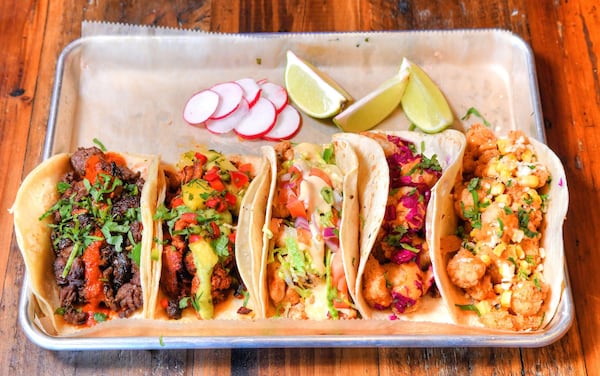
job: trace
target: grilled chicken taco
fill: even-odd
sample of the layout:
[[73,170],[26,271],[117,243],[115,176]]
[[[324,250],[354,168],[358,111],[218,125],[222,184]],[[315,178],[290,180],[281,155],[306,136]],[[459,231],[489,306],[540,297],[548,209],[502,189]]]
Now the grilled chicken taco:
[[[336,134],[333,139],[343,139],[351,143],[359,158],[359,189],[361,226],[360,235],[360,262],[356,284],[357,306],[363,317],[379,319],[390,318],[440,320],[434,315],[443,315],[439,304],[430,303],[436,293],[434,272],[431,266],[430,243],[435,209],[431,202],[441,188],[450,191],[454,178],[454,167],[464,151],[464,136],[459,132],[450,130],[436,135],[427,135],[409,131],[387,132],[365,132],[361,134]],[[418,313],[416,319],[408,316],[412,313]]]
[[358,199],[356,190],[358,165],[356,156],[350,146],[344,141],[335,141],[330,144],[323,145],[307,143],[293,144],[286,142],[263,149],[271,163],[271,182],[267,199],[260,197],[260,203],[266,206],[264,240],[256,245],[262,249],[262,263],[259,290],[266,317],[279,317],[317,320],[351,318],[358,317],[354,304],[355,293],[353,288],[358,260]]
[[527,137],[520,131],[510,132],[507,137],[497,138],[492,131],[481,125],[475,125],[467,131],[467,145],[462,165],[462,173],[456,183],[454,195],[439,204],[446,211],[456,213],[439,222],[436,235],[440,237],[440,246],[435,252],[435,266],[441,280],[441,292],[448,303],[452,316],[457,323],[490,327],[496,329],[521,331],[542,329],[552,318],[560,301],[564,280],[564,257],[562,235],[562,226],[568,206],[568,194],[564,170],[559,160],[547,146]]
[[[154,280],[151,300],[153,309],[152,317],[164,319],[214,319],[251,318],[255,316],[253,300],[256,296],[251,280],[252,266],[247,258],[249,252],[243,252],[244,257],[237,257],[238,216],[245,197],[253,197],[254,193],[246,196],[251,189],[251,181],[261,167],[260,158],[226,156],[213,150],[202,152],[188,152],[183,154],[176,166],[163,165],[161,199],[163,204],[159,205],[155,218],[158,224],[157,232],[159,243],[152,273]],[[240,242],[247,243],[247,239],[242,238]],[[242,234],[247,234],[247,230],[241,229]]]
[[13,209],[16,237],[24,259],[33,295],[41,312],[37,317],[48,334],[62,335],[117,317],[141,318],[147,315],[146,301],[150,283],[148,274],[153,234],[152,214],[156,204],[158,159],[151,156],[142,156],[105,152],[95,147],[79,149],[71,154],[59,154],[44,161],[25,178],[17,194]]

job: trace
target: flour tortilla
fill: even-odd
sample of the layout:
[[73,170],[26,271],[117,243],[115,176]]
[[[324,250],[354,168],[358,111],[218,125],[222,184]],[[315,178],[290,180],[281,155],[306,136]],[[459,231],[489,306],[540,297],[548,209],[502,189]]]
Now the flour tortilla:
[[[241,201],[238,222],[233,224],[236,228],[235,254],[236,266],[249,295],[245,306],[253,311],[249,314],[239,314],[238,309],[242,306],[243,300],[234,297],[232,292],[226,300],[214,306],[214,320],[228,320],[251,319],[262,317],[262,312],[258,303],[258,295],[255,282],[257,280],[258,260],[254,260],[250,245],[252,238],[256,239],[256,228],[251,221],[251,216],[260,215],[253,203],[260,193],[267,189],[269,166],[265,158],[253,156],[225,155],[228,160],[234,158],[242,163],[250,163],[254,166],[255,176],[251,181]],[[193,309],[189,308],[183,310],[180,320],[170,320],[165,311],[160,305],[162,300],[167,297],[160,288],[160,281],[162,265],[163,236],[162,221],[158,220],[155,224],[158,242],[154,251],[154,256],[152,264],[152,279],[150,295],[150,318],[161,320],[176,321],[183,324],[197,321],[198,317]],[[158,180],[159,192],[158,203],[164,203],[167,189],[167,179],[165,174],[177,174],[176,166],[161,162]],[[262,225],[259,231],[262,236]]]
[[[546,258],[544,263],[543,276],[550,289],[550,298],[546,300],[542,308],[545,312],[544,319],[540,327],[540,331],[550,322],[557,312],[565,286],[565,268],[563,234],[563,224],[568,208],[569,197],[565,172],[561,161],[548,146],[534,139],[528,138],[534,148],[539,162],[547,167],[552,177],[548,193],[549,199],[544,221],[544,229],[540,243],[540,247],[545,248]],[[454,210],[454,201],[450,191],[446,194],[438,196],[435,203],[439,212],[445,214],[435,222],[435,235],[432,249],[434,253],[432,259],[436,276],[439,280],[438,287],[443,298],[446,302],[453,322],[457,324],[483,327],[476,314],[461,309],[456,306],[472,304],[463,291],[451,282],[446,267],[454,252],[443,252],[442,239],[448,235],[456,234],[458,220]],[[460,179],[463,164],[459,164],[460,170],[457,175]]]
[[[340,219],[339,238],[344,270],[350,297],[354,302],[357,298],[355,288],[359,256],[358,236],[359,220],[359,209],[357,185],[358,181],[358,159],[352,147],[347,141],[339,139],[331,142],[334,148],[336,163],[344,175],[342,186],[343,195],[342,214]],[[273,245],[268,229],[272,216],[272,210],[277,182],[277,156],[275,151],[271,146],[266,146],[261,149],[271,165],[267,201],[264,200],[264,195],[255,201],[254,210],[264,209],[264,221],[262,214],[255,215],[253,219],[254,225],[262,228],[263,235],[260,242],[253,242],[253,252],[260,255],[261,259],[259,286],[260,301],[265,315],[269,316],[270,309],[269,295],[267,283],[267,260],[270,250]]]
[[[15,201],[11,209],[14,217],[15,234],[27,271],[27,277],[33,296],[39,307],[35,320],[41,323],[42,329],[50,335],[64,335],[83,330],[82,327],[70,325],[63,320],[62,316],[55,314],[55,310],[60,307],[59,289],[54,275],[53,264],[55,257],[50,238],[51,230],[49,225],[52,219],[48,217],[40,222],[39,218],[56,203],[60,196],[57,191],[57,184],[66,172],[73,171],[70,162],[70,154],[62,153],[45,160],[27,175],[17,193]],[[140,277],[144,301],[143,308],[129,317],[131,319],[148,317],[147,303],[150,282],[149,265],[154,232],[152,218],[156,207],[158,158],[154,156],[136,155],[120,153],[128,167],[135,172],[140,172],[145,181],[141,196],[141,210],[143,227],[140,266]]]
[[[385,154],[379,143],[364,135],[343,133],[334,135],[334,139],[344,139],[352,145],[359,159],[359,170],[358,187],[360,206],[360,260],[355,288],[357,297],[356,304],[363,317],[373,319],[389,319],[392,313],[391,309],[383,310],[377,310],[369,306],[362,295],[363,279],[367,260],[374,247],[377,235],[382,225],[384,219],[390,183],[389,170]],[[462,133],[454,130],[448,130],[438,134],[426,134],[410,131],[370,131],[374,133],[395,136],[414,143],[419,151],[424,145],[424,154],[430,158],[435,153],[442,168],[443,173],[431,192],[431,197],[426,216],[426,240],[429,244],[431,251],[434,238],[435,221],[446,214],[437,212],[434,202],[438,196],[443,197],[448,195],[452,188],[465,147],[465,138]],[[398,319],[410,321],[421,321],[446,322],[448,313],[441,299],[436,299],[425,295],[421,300],[419,309],[414,312],[404,314]]]

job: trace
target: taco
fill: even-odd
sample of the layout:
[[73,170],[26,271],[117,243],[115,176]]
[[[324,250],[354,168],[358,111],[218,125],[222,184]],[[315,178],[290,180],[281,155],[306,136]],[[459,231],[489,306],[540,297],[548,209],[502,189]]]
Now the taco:
[[429,135],[408,131],[386,132],[372,131],[359,134],[336,134],[333,139],[344,139],[351,143],[359,158],[359,187],[361,227],[360,232],[360,261],[356,283],[357,306],[363,317],[376,319],[441,320],[444,312],[432,297],[436,295],[435,278],[431,264],[430,249],[430,240],[435,220],[433,202],[438,190],[445,189],[449,191],[454,180],[453,169],[464,150],[464,135],[456,131],[451,130],[435,135]]
[[358,163],[354,152],[344,140],[323,145],[308,143],[293,144],[284,141],[274,147],[264,147],[263,150],[271,164],[271,181],[267,200],[262,196],[256,210],[265,204],[264,237],[261,243],[255,243],[255,251],[260,252],[262,259],[259,284],[259,292],[266,317],[275,317],[319,320],[357,318],[358,313],[354,305],[355,293],[353,289],[358,259],[358,197],[356,192]]
[[64,335],[115,318],[142,318],[147,316],[147,297],[150,282],[148,272],[153,236],[152,217],[156,202],[158,157],[105,152],[95,147],[78,149],[72,154],[58,154],[44,161],[27,176],[18,191],[13,209],[16,238],[25,262],[30,286],[40,311],[36,317],[47,332],[54,335]]
[[441,280],[441,292],[448,303],[452,318],[459,324],[483,326],[503,330],[526,331],[542,329],[554,316],[561,298],[564,281],[564,256],[562,236],[562,226],[568,206],[568,193],[564,171],[559,159],[548,147],[518,131],[511,131],[507,137],[499,138],[489,129],[481,125],[474,125],[467,132],[467,145],[462,165],[462,171],[456,183],[453,196],[439,205],[446,211],[454,214],[438,224],[439,247],[435,251],[435,266]]
[[156,212],[158,246],[156,259],[153,266],[152,318],[193,320],[255,318],[256,295],[252,281],[253,268],[246,252],[238,258],[237,243],[247,243],[247,238],[239,237],[240,232],[246,236],[247,230],[238,231],[237,223],[242,205],[247,206],[243,201],[254,197],[252,181],[266,163],[258,157],[227,156],[214,150],[185,152],[175,166],[165,164],[162,166],[160,204]]

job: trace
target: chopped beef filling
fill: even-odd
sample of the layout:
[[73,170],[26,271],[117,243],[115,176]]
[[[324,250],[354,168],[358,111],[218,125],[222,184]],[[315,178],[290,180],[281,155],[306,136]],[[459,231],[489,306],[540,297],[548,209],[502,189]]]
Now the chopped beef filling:
[[[127,317],[143,306],[143,295],[140,280],[139,257],[143,226],[140,213],[140,198],[144,180],[139,173],[128,169],[120,156],[114,156],[95,147],[79,149],[71,155],[72,171],[64,175],[57,188],[61,195],[59,201],[46,213],[54,219],[51,237],[56,258],[53,267],[61,303],[57,313],[62,314],[67,323],[75,325],[89,324],[112,316]],[[94,170],[94,182],[88,179],[90,169]]]

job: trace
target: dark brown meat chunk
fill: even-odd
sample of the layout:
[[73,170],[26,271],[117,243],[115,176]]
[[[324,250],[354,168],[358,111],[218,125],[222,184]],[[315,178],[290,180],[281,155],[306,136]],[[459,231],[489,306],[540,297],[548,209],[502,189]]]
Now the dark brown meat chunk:
[[95,147],[86,148],[80,147],[71,155],[71,164],[76,173],[80,176],[85,176],[85,171],[86,163],[90,156],[98,154],[104,154],[99,148]]

